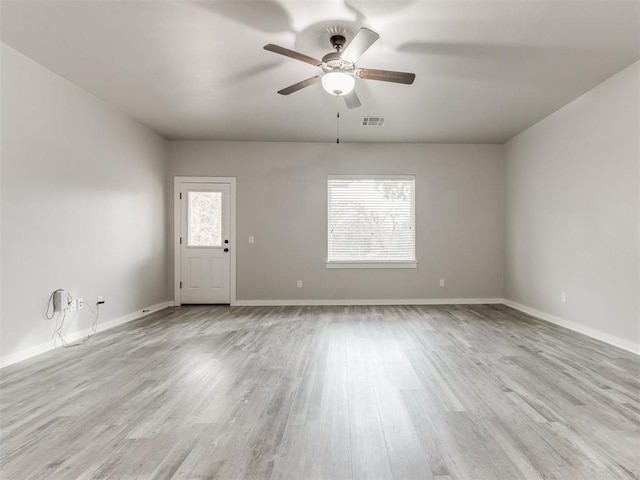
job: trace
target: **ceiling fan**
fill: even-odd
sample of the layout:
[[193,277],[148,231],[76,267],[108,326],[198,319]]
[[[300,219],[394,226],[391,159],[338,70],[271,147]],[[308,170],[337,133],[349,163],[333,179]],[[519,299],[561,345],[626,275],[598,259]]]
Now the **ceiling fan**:
[[342,35],[337,34],[330,37],[331,44],[336,51],[325,55],[319,60],[292,50],[273,44],[265,45],[263,49],[276,53],[322,68],[323,73],[309,78],[278,91],[282,95],[288,95],[318,82],[322,83],[323,87],[328,93],[343,97],[348,108],[356,108],[362,105],[354,89],[356,78],[407,84],[412,84],[415,78],[415,74],[411,73],[355,67],[355,63],[364,52],[378,40],[378,34],[366,28],[360,28],[352,40],[345,49],[346,38]]

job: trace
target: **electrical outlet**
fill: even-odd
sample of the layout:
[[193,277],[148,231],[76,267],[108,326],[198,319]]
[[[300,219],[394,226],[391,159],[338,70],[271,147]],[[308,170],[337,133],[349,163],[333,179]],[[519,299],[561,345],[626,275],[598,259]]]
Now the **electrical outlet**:
[[445,281],[444,279],[440,279],[439,283],[440,287],[444,287],[445,285]]
[[83,298],[78,298],[77,301],[77,306],[78,310],[79,310],[84,308],[84,305]]
[[97,298],[97,300],[96,304],[103,304],[105,303],[104,299],[102,295],[98,295]]
[[254,243],[254,236],[249,236],[249,243],[252,244]]
[[77,301],[76,299],[72,299],[68,304],[68,310],[71,311],[75,311],[77,308]]
[[297,282],[297,286],[298,288],[302,288],[303,287],[303,283],[302,280],[298,280]]
[[561,299],[562,303],[566,303],[566,292],[562,292],[561,295]]

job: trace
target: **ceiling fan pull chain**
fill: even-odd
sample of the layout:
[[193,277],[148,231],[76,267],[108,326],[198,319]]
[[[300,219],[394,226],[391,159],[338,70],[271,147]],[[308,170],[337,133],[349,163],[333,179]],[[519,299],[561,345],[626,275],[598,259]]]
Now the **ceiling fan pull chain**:
[[338,144],[340,143],[339,136],[340,117],[339,110],[340,100],[340,96],[336,94],[336,99],[337,101],[336,106],[337,114],[336,119],[337,117],[337,123],[336,138],[337,136],[336,143]]

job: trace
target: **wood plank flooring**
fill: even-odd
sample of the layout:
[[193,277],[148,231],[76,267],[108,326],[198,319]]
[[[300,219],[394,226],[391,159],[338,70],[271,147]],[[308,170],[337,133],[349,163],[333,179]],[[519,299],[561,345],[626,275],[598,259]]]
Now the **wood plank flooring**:
[[0,478],[6,479],[379,479],[497,480],[640,479],[640,358],[575,333],[536,320],[505,306],[471,306],[333,307],[183,307],[169,309],[101,333],[82,346],[55,350],[0,371],[1,425]]

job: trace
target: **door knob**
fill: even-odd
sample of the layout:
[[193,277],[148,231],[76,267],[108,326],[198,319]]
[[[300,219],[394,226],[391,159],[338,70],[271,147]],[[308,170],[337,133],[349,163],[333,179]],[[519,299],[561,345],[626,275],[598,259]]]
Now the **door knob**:
[[227,244],[229,243],[229,240],[225,240],[224,243]]
[[230,250],[228,248],[224,248],[224,252],[228,252]]

